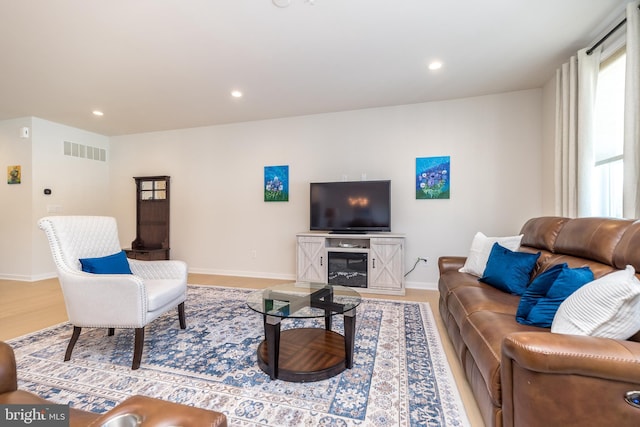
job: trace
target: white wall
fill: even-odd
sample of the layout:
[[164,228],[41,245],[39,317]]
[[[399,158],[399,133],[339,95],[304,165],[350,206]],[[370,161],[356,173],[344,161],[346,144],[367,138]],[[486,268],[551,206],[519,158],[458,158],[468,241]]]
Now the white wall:
[[[86,146],[99,147],[108,150],[109,138],[104,136],[36,118],[30,117],[0,122],[0,156],[4,167],[19,163],[22,167],[22,185],[7,185],[6,180],[0,184],[0,195],[3,207],[0,219],[0,235],[3,243],[0,247],[0,279],[35,280],[55,276],[55,269],[44,234],[37,226],[37,219],[47,215],[101,214],[110,216],[109,170],[108,163],[63,155],[64,141],[76,142]],[[31,134],[29,139],[19,138],[19,128],[29,126]],[[52,189],[52,195],[43,195],[44,188]]]
[[[31,118],[21,118],[12,120],[0,121],[0,169],[2,178],[0,182],[0,203],[2,207],[0,211],[0,277],[17,280],[27,280],[31,273],[31,214],[32,162],[32,151],[31,138],[20,138],[20,128],[24,127],[31,128]],[[7,166],[21,165],[21,183],[8,185],[7,180]]]
[[[34,228],[33,248],[34,260],[32,275],[36,278],[50,277],[55,269],[44,233],[37,228],[37,220],[46,215],[112,215],[109,187],[109,138],[105,136],[44,120],[34,117],[32,134],[33,146],[33,166],[34,170],[32,223]],[[107,152],[106,162],[64,155],[64,140],[86,146],[104,148]],[[52,189],[51,195],[44,195],[44,188]]]
[[[474,98],[171,131],[111,137],[110,187],[113,213],[118,219],[121,243],[127,247],[135,236],[135,187],[132,176],[165,175],[172,176],[171,225],[172,258],[187,260],[191,272],[284,278],[292,278],[295,273],[295,233],[308,230],[308,184],[312,181],[340,181],[345,174],[351,180],[358,180],[364,172],[368,179],[392,179],[392,231],[406,234],[406,270],[412,266],[417,257],[426,257],[430,262],[407,277],[408,286],[433,288],[437,280],[437,258],[442,255],[466,255],[473,234],[479,229],[489,235],[516,234],[526,219],[542,214],[542,90],[536,89]],[[451,200],[414,200],[415,157],[443,156],[451,156]],[[263,166],[290,165],[290,202],[263,203]],[[254,260],[251,256],[253,249],[258,254]]]

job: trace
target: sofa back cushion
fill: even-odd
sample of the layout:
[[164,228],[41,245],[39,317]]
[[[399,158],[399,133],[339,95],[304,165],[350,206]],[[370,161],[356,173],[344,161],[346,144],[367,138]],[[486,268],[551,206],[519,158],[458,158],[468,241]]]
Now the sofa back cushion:
[[556,239],[560,231],[565,223],[571,219],[560,217],[540,217],[534,218],[527,221],[522,228],[520,234],[524,234],[521,243],[522,246],[530,247],[547,251],[553,252]]
[[614,251],[625,231],[633,222],[629,220],[605,218],[591,218],[577,218],[567,221],[559,232],[555,242],[554,252],[573,256],[595,261],[612,266],[615,266],[613,258]]
[[590,260],[584,258],[561,254],[551,254],[550,256],[546,257],[542,263],[539,263],[538,267],[535,271],[535,276],[536,276],[547,270],[555,265],[565,263],[571,268],[585,267],[589,267],[593,273],[595,278],[599,278],[616,270],[613,266],[599,262]]
[[632,265],[635,269],[636,273],[640,273],[640,220],[630,225],[626,230],[615,249],[614,254],[614,266],[618,269],[623,269],[628,265]]

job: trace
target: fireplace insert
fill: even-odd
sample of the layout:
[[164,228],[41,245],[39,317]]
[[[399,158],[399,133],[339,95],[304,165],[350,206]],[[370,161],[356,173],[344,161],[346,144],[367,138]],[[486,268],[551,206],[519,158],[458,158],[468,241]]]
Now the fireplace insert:
[[366,288],[367,287],[368,253],[364,252],[334,252],[330,251],[328,254],[328,283],[337,285]]

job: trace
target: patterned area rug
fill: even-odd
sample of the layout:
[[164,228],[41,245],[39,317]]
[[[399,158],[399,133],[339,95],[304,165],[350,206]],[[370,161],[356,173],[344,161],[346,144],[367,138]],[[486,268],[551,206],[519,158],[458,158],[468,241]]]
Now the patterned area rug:
[[[141,368],[135,371],[130,370],[133,346],[133,330],[117,330],[114,336],[108,337],[103,329],[84,329],[69,362],[62,361],[73,328],[66,323],[9,341],[15,351],[18,364],[19,387],[56,402],[95,412],[104,412],[132,394],[140,394],[224,412],[232,426],[465,426],[469,424],[441,345],[436,326],[428,304],[365,299],[357,310],[354,367],[330,379],[311,383],[292,383],[271,379],[257,367],[256,349],[264,337],[262,317],[244,304],[250,290],[190,285],[186,304],[187,330],[179,329],[177,311],[166,313],[147,327]],[[285,319],[282,324],[283,330],[293,327],[323,326],[314,320]],[[343,327],[341,316],[334,316],[333,329],[341,332]]]

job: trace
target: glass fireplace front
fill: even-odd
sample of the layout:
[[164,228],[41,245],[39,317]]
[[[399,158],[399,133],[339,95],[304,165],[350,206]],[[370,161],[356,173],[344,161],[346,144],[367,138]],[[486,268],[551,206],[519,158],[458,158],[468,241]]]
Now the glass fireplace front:
[[328,251],[328,283],[337,285],[367,288],[367,279],[368,253],[364,252],[336,252]]

